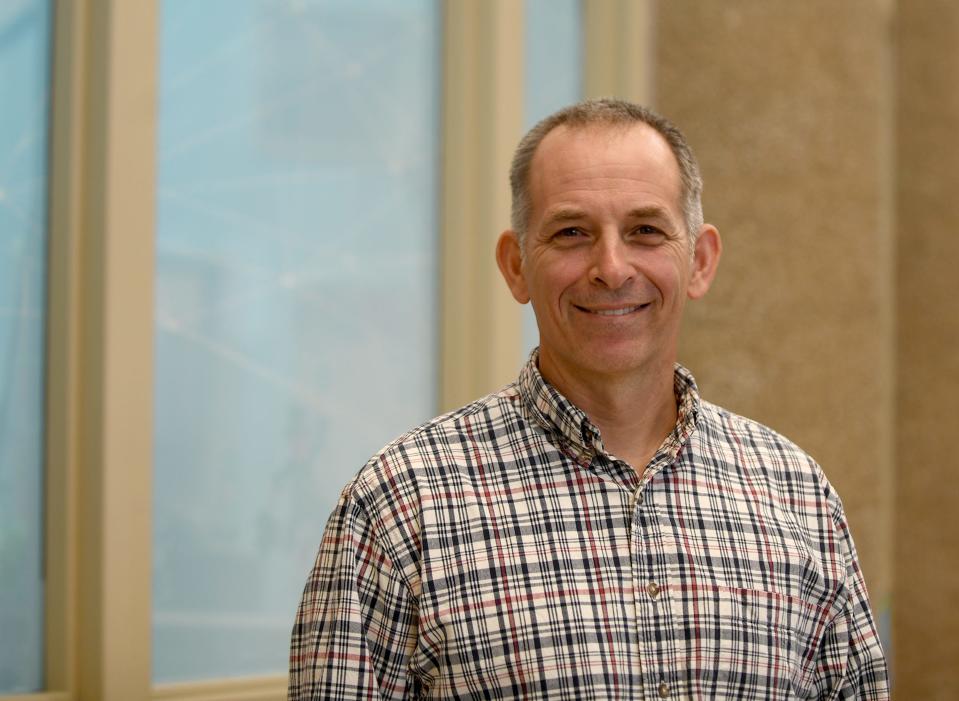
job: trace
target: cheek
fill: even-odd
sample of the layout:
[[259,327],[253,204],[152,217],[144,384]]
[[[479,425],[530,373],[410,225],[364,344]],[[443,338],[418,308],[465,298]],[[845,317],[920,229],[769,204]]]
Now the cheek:
[[674,256],[652,261],[647,268],[647,276],[659,291],[664,300],[670,300],[674,298],[685,299],[689,276],[689,267],[686,260],[677,260]]
[[527,278],[531,297],[538,297],[543,302],[555,301],[574,286],[582,276],[578,272],[574,261],[563,261],[555,261],[548,265],[540,265],[528,271]]

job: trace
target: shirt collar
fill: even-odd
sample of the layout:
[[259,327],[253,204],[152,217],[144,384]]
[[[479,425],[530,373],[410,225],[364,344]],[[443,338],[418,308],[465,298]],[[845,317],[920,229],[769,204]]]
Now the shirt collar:
[[[517,383],[520,396],[538,424],[549,432],[558,434],[580,459],[591,460],[594,455],[606,453],[599,430],[582,410],[573,404],[544,379],[538,368],[539,348],[534,348],[521,372]],[[672,460],[676,457],[695,428],[700,411],[701,400],[695,380],[689,370],[677,363],[674,370],[674,388],[678,409],[677,424],[658,450],[657,455],[667,453]]]

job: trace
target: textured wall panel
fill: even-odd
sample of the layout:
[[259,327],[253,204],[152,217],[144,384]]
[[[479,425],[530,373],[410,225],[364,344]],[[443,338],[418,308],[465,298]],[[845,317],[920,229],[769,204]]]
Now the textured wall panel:
[[700,159],[706,181],[705,214],[722,232],[726,249],[715,286],[705,300],[690,306],[680,358],[694,370],[707,398],[776,428],[809,451],[822,465],[844,500],[876,611],[884,620],[891,583],[891,491],[893,460],[893,285],[891,185],[892,105],[888,3],[864,1],[836,3],[825,0],[801,2],[671,0],[657,4],[656,106],[684,129]]

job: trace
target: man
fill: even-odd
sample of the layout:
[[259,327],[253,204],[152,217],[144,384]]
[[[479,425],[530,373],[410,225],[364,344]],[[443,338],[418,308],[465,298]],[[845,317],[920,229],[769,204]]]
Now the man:
[[541,342],[514,385],[410,431],[373,458],[345,490],[328,525],[292,631],[290,699],[384,698],[677,699],[888,698],[885,663],[840,500],[816,464],[788,440],[758,424],[701,400],[690,372],[675,363],[683,304],[708,292],[722,250],[717,228],[702,222],[699,167],[681,134],[660,116],[630,103],[603,99],[571,106],[543,120],[521,141],[512,166],[513,222],[497,243],[496,259],[515,299],[534,306]]

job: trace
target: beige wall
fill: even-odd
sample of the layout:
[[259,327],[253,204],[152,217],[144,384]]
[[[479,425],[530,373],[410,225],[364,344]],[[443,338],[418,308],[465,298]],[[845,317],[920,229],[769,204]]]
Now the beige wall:
[[959,424],[959,318],[954,300],[959,299],[959,196],[959,10],[953,2],[730,0],[669,0],[655,3],[654,104],[684,129],[701,160],[706,180],[706,218],[719,226],[727,246],[716,284],[707,299],[690,307],[680,356],[695,370],[706,397],[768,424],[795,440],[817,458],[844,500],[876,611],[884,626],[893,611],[895,682],[897,698],[959,699],[959,609],[959,546],[953,514],[959,495],[959,461],[947,442]]
[[699,155],[706,178],[705,215],[720,228],[727,246],[716,285],[706,300],[689,308],[682,357],[695,369],[706,396],[768,424],[799,443],[817,459],[843,497],[875,605],[882,606],[891,588],[889,502],[892,467],[892,247],[887,180],[892,175],[886,150],[890,134],[887,24],[879,3],[818,1],[801,3],[672,1],[659,4],[657,106],[682,126]]

